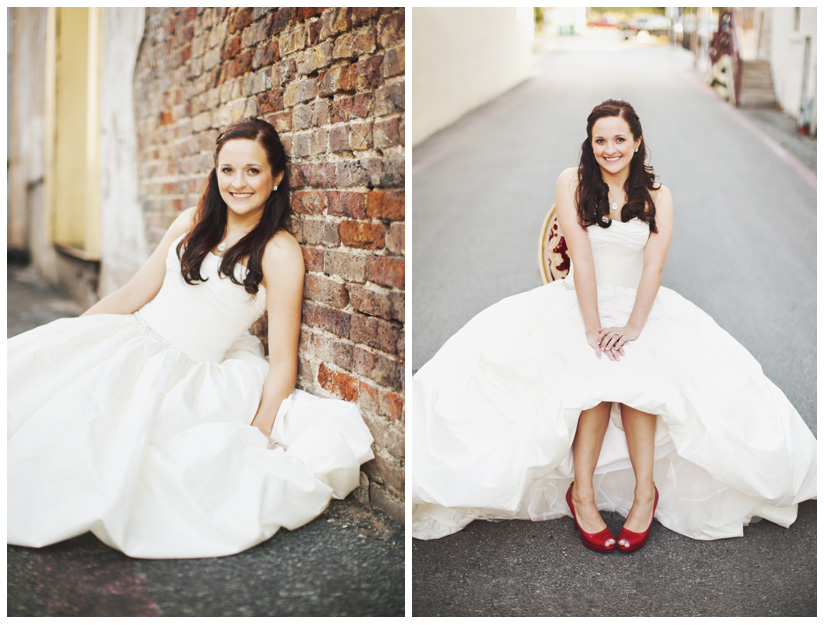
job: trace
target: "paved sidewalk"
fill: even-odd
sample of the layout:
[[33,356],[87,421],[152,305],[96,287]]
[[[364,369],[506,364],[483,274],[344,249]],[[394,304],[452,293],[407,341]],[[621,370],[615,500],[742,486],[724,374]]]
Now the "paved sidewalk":
[[[7,616],[403,616],[405,608],[405,542],[403,525],[382,512],[364,507],[351,496],[343,501],[333,501],[326,512],[310,523],[294,531],[280,530],[272,539],[241,554],[220,558],[177,560],[134,560],[108,547],[90,533],[41,549],[7,546]],[[31,267],[8,266],[8,312],[7,331],[10,336],[61,317],[79,315],[81,308],[55,291]]]

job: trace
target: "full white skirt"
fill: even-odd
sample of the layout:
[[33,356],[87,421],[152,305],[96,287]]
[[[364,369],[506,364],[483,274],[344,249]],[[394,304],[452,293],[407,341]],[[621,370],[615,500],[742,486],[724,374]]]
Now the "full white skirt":
[[[672,530],[700,540],[742,536],[743,526],[760,517],[788,527],[796,518],[797,503],[816,496],[816,439],[786,397],[764,374],[752,356],[705,313],[670,289],[661,288],[641,336],[625,346],[626,356],[617,361],[597,357],[586,341],[575,291],[569,281],[559,281],[498,302],[472,319],[416,374],[410,404],[414,422],[412,456],[413,537],[435,539],[457,531],[476,519],[527,519],[538,521],[570,516],[564,495],[573,478],[572,445],[580,412],[604,401],[615,402],[594,480],[598,508],[628,515],[635,484],[619,413],[619,403],[657,415],[654,478],[661,495],[655,519]],[[603,325],[625,325],[635,301],[635,289],[599,286],[599,309]]]
[[8,340],[8,543],[38,548],[91,531],[105,543],[135,558],[194,558],[235,554],[270,538],[279,528],[295,529],[322,513],[331,497],[343,498],[359,484],[360,464],[372,458],[372,438],[356,406],[339,400],[322,399],[297,390],[281,405],[271,437],[289,448],[267,449],[268,439],[250,424],[257,409],[268,368],[260,342],[249,334],[240,337],[221,363],[197,362],[155,337],[132,316],[98,315],[56,321]]

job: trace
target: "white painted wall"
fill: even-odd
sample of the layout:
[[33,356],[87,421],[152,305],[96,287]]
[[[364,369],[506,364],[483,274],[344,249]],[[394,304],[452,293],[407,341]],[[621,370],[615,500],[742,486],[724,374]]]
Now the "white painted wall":
[[[804,94],[813,99],[812,112],[815,129],[816,92],[816,8],[800,8],[799,28],[795,29],[794,18],[794,8],[772,8],[773,15],[771,49],[771,65],[776,96],[783,110],[798,120]],[[803,86],[805,41],[806,37],[811,37],[811,50],[808,68],[808,84]]]
[[463,115],[510,89],[528,77],[532,64],[533,11],[531,7],[518,8],[412,8],[413,61],[412,68],[412,141],[414,145],[454,122]]
[[104,8],[103,19],[100,119],[100,208],[101,230],[101,269],[98,295],[102,297],[123,285],[139,268],[148,256],[142,213],[138,197],[138,151],[133,96],[134,69],[144,29],[145,8],[122,8]]

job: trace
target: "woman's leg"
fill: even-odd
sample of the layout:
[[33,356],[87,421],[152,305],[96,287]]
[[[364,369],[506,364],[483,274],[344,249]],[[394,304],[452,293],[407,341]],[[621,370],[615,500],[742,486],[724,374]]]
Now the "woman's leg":
[[654,443],[656,419],[654,414],[645,413],[625,405],[621,405],[622,422],[627,442],[628,450],[636,481],[634,493],[634,501],[625,523],[624,527],[632,532],[641,533],[647,530],[652,520],[655,497],[655,490],[653,478]]
[[579,418],[576,435],[573,442],[574,486],[571,494],[579,524],[586,533],[597,533],[607,528],[595,503],[593,477],[609,422],[611,402],[602,402],[593,408],[583,411]]

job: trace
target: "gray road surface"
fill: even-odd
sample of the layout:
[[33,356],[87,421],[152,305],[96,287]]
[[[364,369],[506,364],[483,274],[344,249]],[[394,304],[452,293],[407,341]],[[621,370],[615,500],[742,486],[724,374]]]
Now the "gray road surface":
[[[621,44],[613,32],[596,36],[576,38],[538,56],[535,76],[413,149],[412,364],[415,372],[471,317],[491,303],[541,284],[537,260],[537,237],[543,218],[553,202],[556,178],[561,170],[577,164],[589,111],[605,98],[616,97],[630,101],[640,116],[653,167],[675,197],[675,231],[663,282],[708,312],[762,363],[764,371],[787,395],[816,434],[816,192],[800,170],[788,164],[759,135],[781,134],[781,128],[761,133],[753,129],[771,118],[732,110],[697,80],[690,55],[678,48]],[[651,543],[635,556],[591,554],[579,543],[568,518],[543,523],[474,523],[461,533],[436,541],[413,541],[413,615],[815,615],[816,605],[816,502],[806,502],[790,531],[766,522],[745,529],[745,538],[701,543],[672,533],[656,523]],[[605,519],[617,531],[623,519]]]

